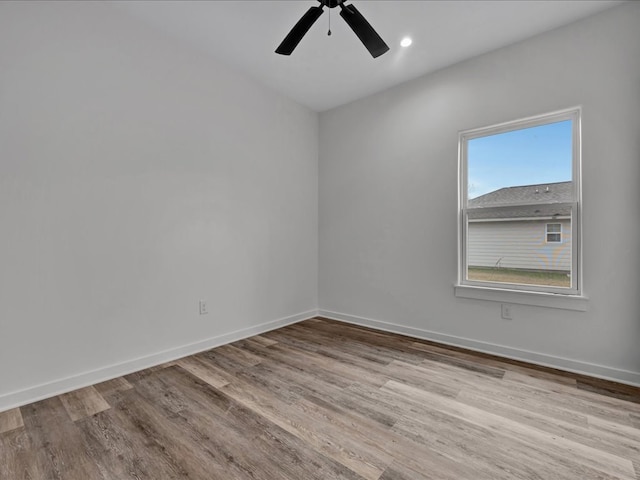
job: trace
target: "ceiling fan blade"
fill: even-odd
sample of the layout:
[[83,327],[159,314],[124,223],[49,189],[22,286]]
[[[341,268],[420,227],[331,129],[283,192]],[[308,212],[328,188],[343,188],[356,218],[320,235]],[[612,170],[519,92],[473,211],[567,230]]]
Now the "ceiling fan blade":
[[390,49],[369,23],[353,5],[341,5],[342,8],[340,14],[346,22],[358,37],[373,57],[375,58],[387,52]]
[[278,47],[275,52],[282,55],[290,55],[311,27],[322,14],[323,12],[323,8],[314,6],[309,9],[296,24]]

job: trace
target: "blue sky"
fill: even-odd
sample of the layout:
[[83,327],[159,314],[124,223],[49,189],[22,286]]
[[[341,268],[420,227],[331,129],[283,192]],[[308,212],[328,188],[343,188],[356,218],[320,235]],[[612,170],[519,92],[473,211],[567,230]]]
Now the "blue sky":
[[468,195],[470,199],[504,187],[566,181],[572,180],[572,120],[566,120],[559,122],[473,139],[468,142]]

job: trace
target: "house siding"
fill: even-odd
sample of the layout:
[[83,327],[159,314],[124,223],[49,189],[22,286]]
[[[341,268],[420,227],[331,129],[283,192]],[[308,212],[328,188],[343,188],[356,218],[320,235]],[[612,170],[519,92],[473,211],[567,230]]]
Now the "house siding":
[[[491,267],[516,268],[538,270],[571,271],[571,221],[567,220],[501,221],[468,222],[468,267]],[[546,243],[546,223],[560,223],[562,227],[562,243]]]

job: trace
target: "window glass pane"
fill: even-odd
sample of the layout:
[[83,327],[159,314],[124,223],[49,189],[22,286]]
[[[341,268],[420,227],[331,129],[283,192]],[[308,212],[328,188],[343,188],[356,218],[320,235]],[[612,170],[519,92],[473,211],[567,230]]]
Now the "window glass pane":
[[466,243],[467,279],[472,281],[571,288],[572,257],[571,228],[573,204],[575,198],[573,184],[573,131],[571,119],[470,139],[467,143],[467,239]]
[[[546,191],[546,184],[561,182],[572,182],[572,120],[567,120],[548,124],[470,139],[467,146],[468,198],[473,199],[506,188],[525,185],[542,186],[536,198],[528,195],[521,199],[510,197],[508,201],[522,200],[528,202],[535,201],[544,202],[553,201],[553,195]],[[535,190],[526,193],[534,194]]]
[[[572,256],[570,235],[566,236],[565,241],[561,243],[561,234],[555,233],[545,234],[545,222],[537,220],[522,220],[515,225],[510,222],[494,222],[474,221],[470,219],[468,224],[467,279],[472,281],[519,284],[571,288],[571,266]],[[571,215],[561,222],[565,232],[571,232]]]
[[561,242],[561,235],[556,233],[552,233],[547,235],[547,242],[551,242],[549,243],[556,242]]

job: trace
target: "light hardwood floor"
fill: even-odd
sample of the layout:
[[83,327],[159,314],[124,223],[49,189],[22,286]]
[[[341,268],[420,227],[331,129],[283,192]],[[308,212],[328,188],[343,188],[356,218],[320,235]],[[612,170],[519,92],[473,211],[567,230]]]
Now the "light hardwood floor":
[[640,390],[632,388],[462,350],[322,319],[313,319],[190,357],[0,414],[0,480],[184,479],[289,479],[293,480],[324,479],[413,480],[430,479],[613,479],[640,480]]

